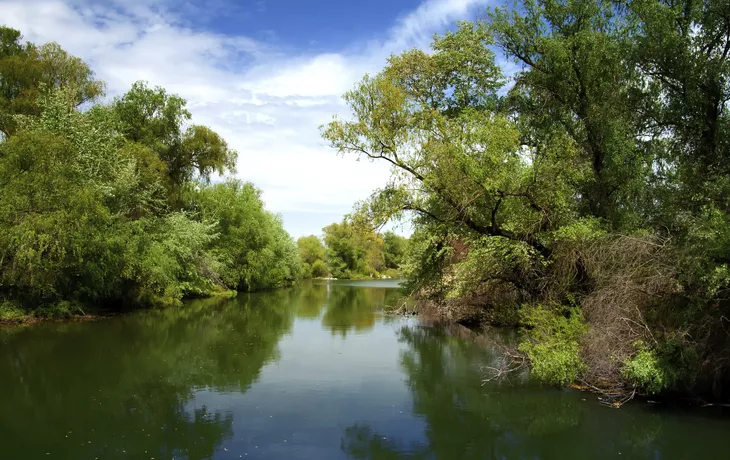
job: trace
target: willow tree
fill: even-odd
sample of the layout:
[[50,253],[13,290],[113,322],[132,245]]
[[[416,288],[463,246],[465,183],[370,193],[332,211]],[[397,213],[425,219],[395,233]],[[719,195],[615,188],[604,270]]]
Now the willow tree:
[[326,246],[329,270],[336,278],[349,278],[355,276],[373,276],[385,270],[384,241],[371,227],[347,217],[342,222],[329,225],[323,229],[324,235],[323,239]]
[[16,131],[15,115],[37,115],[41,113],[41,108],[38,104],[38,98],[49,91],[62,88],[71,88],[73,92],[72,105],[77,107],[102,95],[104,91],[104,83],[95,79],[94,73],[83,60],[69,54],[56,43],[49,43],[38,46],[31,43],[23,43],[20,31],[0,25],[0,131],[6,138]]
[[127,140],[150,149],[154,157],[164,164],[161,178],[168,188],[171,200],[180,205],[183,185],[196,180],[209,181],[212,175],[235,171],[237,152],[229,147],[225,140],[218,134],[209,128],[201,125],[188,124],[192,114],[186,109],[186,100],[176,94],[170,94],[162,87],[151,88],[144,82],[135,82],[129,91],[115,100],[111,108],[118,121],[118,129]]
[[508,109],[519,121],[524,142],[530,144],[559,133],[576,148],[575,165],[586,171],[576,184],[580,215],[601,218],[610,228],[619,229],[635,223],[634,213],[641,210],[641,198],[651,160],[637,135],[643,126],[638,110],[642,101],[638,69],[629,57],[633,48],[631,33],[635,31],[635,23],[617,10],[609,0],[542,1],[523,1],[520,9],[497,8],[490,13],[490,24],[495,33],[497,45],[508,59],[516,60],[519,70],[507,101]]
[[433,241],[434,234],[470,240],[474,244],[495,246],[512,254],[514,262],[487,275],[524,284],[512,275],[517,264],[526,269],[550,256],[548,232],[562,225],[575,211],[575,190],[570,186],[584,171],[571,165],[579,150],[569,138],[556,134],[529,145],[523,145],[516,121],[499,111],[500,96],[505,80],[490,48],[494,43],[492,34],[484,24],[461,23],[457,31],[435,37],[430,54],[416,49],[390,58],[383,71],[373,77],[367,76],[344,97],[354,116],[352,120],[335,119],[323,129],[323,136],[341,153],[389,163],[392,168],[391,179],[385,187],[376,191],[361,209],[376,223],[414,212],[419,230],[428,229],[430,250],[436,251],[446,243]]
[[185,296],[204,296],[225,289],[255,290],[290,284],[300,274],[297,248],[284,229],[281,218],[266,211],[255,187],[235,181],[210,186],[212,176],[234,170],[236,154],[219,134],[204,126],[192,124],[183,98],[140,82],[111,104],[84,104],[99,95],[104,86],[95,80],[88,66],[53,43],[39,46],[22,42],[19,31],[0,27],[0,173],[0,321],[34,315],[65,316],[99,306],[124,309],[130,306],[177,305]]
[[[521,306],[517,321],[529,327],[526,350],[536,369],[583,380],[597,387],[654,392],[681,385],[719,392],[730,383],[727,333],[722,325],[730,310],[730,217],[728,153],[730,137],[730,3],[718,0],[641,0],[623,3],[606,0],[521,0],[516,7],[493,9],[483,23],[461,24],[457,31],[435,37],[430,54],[416,50],[391,57],[381,73],[366,77],[345,97],[354,119],[333,121],[322,132],[338,152],[390,163],[393,172],[389,185],[375,192],[359,211],[377,223],[410,212],[415,215],[416,230],[410,242],[406,274],[432,292],[474,299],[492,299],[487,308],[509,303]],[[510,88],[505,88],[493,48],[518,65]],[[579,327],[584,318],[590,325],[590,333]],[[563,337],[577,318],[570,338]]]

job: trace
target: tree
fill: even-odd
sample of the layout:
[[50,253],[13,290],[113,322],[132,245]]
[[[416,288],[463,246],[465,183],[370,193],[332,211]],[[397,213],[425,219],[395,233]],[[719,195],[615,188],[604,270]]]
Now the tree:
[[200,214],[202,221],[215,223],[218,236],[209,248],[221,265],[219,272],[222,280],[228,288],[246,291],[274,288],[289,284],[298,278],[301,269],[299,253],[293,241],[284,229],[280,217],[272,214],[266,210],[260,196],[262,192],[250,184],[229,178],[227,182],[201,187],[199,191],[192,192],[188,199]]
[[730,114],[727,107],[730,97],[730,6],[719,0],[709,0],[704,2],[643,0],[628,4],[625,12],[638,24],[632,59],[645,79],[645,100],[640,113],[645,123],[646,134],[653,140],[646,144],[657,152],[656,181],[660,189],[657,194],[665,214],[661,224],[673,226],[677,208],[690,210],[694,213],[701,213],[703,207],[710,206],[728,209],[728,153],[730,149]]
[[300,237],[297,241],[299,254],[303,264],[303,272],[306,277],[324,277],[328,275],[327,256],[327,250],[319,238],[314,235]]
[[38,305],[52,299],[75,299],[95,296],[105,289],[108,269],[114,266],[104,249],[106,233],[111,223],[111,217],[100,193],[81,178],[73,163],[74,151],[72,144],[62,137],[48,132],[35,131],[16,136],[0,145],[0,182],[2,189],[0,196],[0,289],[13,297]]
[[192,116],[186,108],[186,101],[177,95],[169,95],[162,87],[150,88],[143,82],[138,82],[133,85],[131,90],[121,97],[116,99],[112,107],[113,112],[119,121],[119,130],[127,140],[150,148],[166,165],[166,174],[165,181],[172,198],[178,205],[183,185],[197,179],[209,181],[213,173],[223,174],[234,171],[237,155],[218,134],[206,127],[197,125],[184,126]]
[[346,222],[340,223],[334,223],[324,228],[324,242],[327,247],[329,268],[333,275],[338,278],[348,278],[362,266],[362,260],[364,257],[364,252],[363,248],[358,246],[355,240],[355,236],[351,225]]
[[326,256],[326,249],[319,238],[314,235],[300,237],[297,241],[297,245],[299,249],[302,261],[311,265],[318,260],[325,260]]
[[[375,77],[365,77],[357,88],[344,96],[355,117],[352,121],[335,120],[323,129],[323,135],[339,152],[391,163],[394,169],[391,181],[385,188],[378,190],[360,210],[378,225],[387,219],[400,217],[406,210],[415,213],[417,225],[429,226],[437,233],[453,234],[476,238],[496,238],[505,244],[523,248],[526,257],[548,256],[550,251],[539,234],[560,225],[575,210],[574,191],[570,186],[578,171],[569,166],[576,151],[569,146],[565,150],[562,138],[549,139],[538,149],[521,149],[518,125],[496,111],[499,91],[504,83],[489,46],[494,42],[485,25],[461,24],[457,31],[434,39],[434,54],[409,52],[391,58],[385,69]],[[562,162],[558,164],[549,163],[559,154]]]
[[324,228],[324,241],[327,248],[328,262],[331,273],[337,278],[349,278],[355,276],[374,276],[385,269],[385,261],[383,251],[383,241],[371,228],[361,225],[346,218],[340,223],[334,223]]
[[311,265],[310,270],[311,277],[315,277],[320,278],[325,277],[329,275],[329,268],[325,260],[321,259],[317,260]]
[[22,44],[22,36],[19,31],[0,25],[0,131],[6,138],[14,134],[16,129],[14,116],[19,114],[28,115],[38,115],[41,110],[37,103],[39,97],[46,92],[61,88],[65,88],[73,93],[73,98],[69,101],[73,107],[77,107],[102,95],[104,91],[104,83],[94,78],[94,74],[85,62],[78,58],[70,55],[56,43],[50,43],[39,46],[28,43]]
[[384,245],[384,255],[386,267],[390,269],[398,269],[403,262],[407,252],[408,239],[392,232],[386,232],[383,237]]
[[633,223],[631,213],[640,210],[644,180],[651,164],[651,152],[641,148],[641,142],[636,136],[642,122],[638,117],[641,99],[636,96],[640,76],[635,65],[625,57],[631,53],[631,33],[634,23],[617,12],[609,0],[582,0],[574,1],[547,0],[523,2],[523,10],[496,8],[490,16],[497,44],[507,56],[522,65],[522,70],[517,74],[507,102],[510,110],[519,120],[524,145],[539,148],[544,139],[558,136],[575,148],[571,167],[582,169],[583,175],[577,178],[577,205],[581,215],[601,218],[614,228]]
[[[703,2],[648,0],[624,3],[599,0],[524,0],[513,8],[494,8],[484,22],[460,24],[459,29],[434,38],[431,53],[414,50],[391,57],[382,72],[365,78],[343,97],[353,113],[350,120],[334,119],[321,133],[339,153],[388,163],[393,171],[389,183],[357,207],[352,221],[380,226],[386,221],[414,215],[414,230],[403,269],[417,293],[443,307],[445,317],[462,321],[486,321],[525,326],[523,350],[543,377],[570,368],[563,381],[575,378],[611,392],[653,392],[684,387],[719,393],[730,383],[730,341],[721,324],[730,311],[727,295],[730,284],[730,211],[727,151],[730,144],[730,5],[717,0]],[[513,86],[506,91],[493,51],[496,47],[518,64]],[[337,251],[343,270],[363,256],[350,245],[340,244]],[[330,233],[348,235],[339,226]],[[575,334],[563,335],[568,324]]]
[[0,128],[6,137],[0,145],[0,320],[28,315],[66,316],[89,309],[179,305],[184,297],[212,295],[230,289],[251,291],[289,285],[301,274],[297,248],[285,230],[280,217],[266,211],[258,189],[235,180],[210,186],[212,175],[233,171],[236,154],[217,133],[204,126],[186,124],[191,119],[183,99],[160,88],[150,89],[143,83],[134,84],[131,91],[111,104],[88,104],[104,89],[84,62],[69,55],[57,45],[22,44],[19,31],[0,27]]

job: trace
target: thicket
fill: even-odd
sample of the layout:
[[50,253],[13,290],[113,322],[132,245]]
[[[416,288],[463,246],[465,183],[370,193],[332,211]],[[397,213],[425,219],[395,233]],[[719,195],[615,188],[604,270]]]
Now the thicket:
[[98,102],[105,88],[85,63],[52,43],[40,46],[23,42],[19,31],[0,26],[0,264],[0,319],[17,319],[29,314],[54,316],[86,313],[92,307],[121,308],[177,304],[186,296],[205,296],[232,290],[257,290],[289,284],[300,275],[298,250],[278,217],[265,210],[259,191],[250,184],[231,179],[211,185],[210,177],[233,172],[237,155],[218,134],[204,126],[193,124],[184,99],[142,82],[135,83],[129,92],[107,103]]
[[322,239],[312,235],[300,238],[297,243],[305,277],[314,278],[330,276],[343,279],[385,277],[400,277],[400,266],[404,262],[407,251],[408,239],[391,231],[380,234],[364,222],[360,222],[348,216],[342,222],[332,224],[324,228]]
[[391,164],[392,180],[358,209],[358,214],[378,225],[387,220],[412,216],[416,225],[404,270],[420,297],[456,321],[487,320],[524,327],[524,350],[537,376],[556,384],[579,383],[613,395],[675,391],[727,400],[730,379],[730,299],[730,3],[723,0],[640,0],[629,2],[598,0],[524,0],[514,7],[491,9],[484,20],[462,24],[455,30],[434,38],[431,51],[412,50],[391,57],[382,72],[365,78],[344,96],[354,118],[332,120],[321,132],[337,151]]

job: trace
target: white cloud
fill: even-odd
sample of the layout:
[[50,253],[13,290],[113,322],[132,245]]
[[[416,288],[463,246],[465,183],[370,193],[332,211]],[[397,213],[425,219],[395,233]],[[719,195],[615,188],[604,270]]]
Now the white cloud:
[[[121,94],[136,80],[146,80],[188,99],[194,122],[208,125],[220,133],[239,151],[238,176],[262,188],[269,208],[285,215],[285,223],[293,235],[318,232],[323,223],[316,216],[348,213],[353,203],[368,196],[373,189],[382,185],[389,175],[387,166],[339,157],[320,140],[318,127],[330,120],[333,114],[347,114],[339,97],[366,72],[377,72],[389,54],[414,46],[427,47],[432,33],[468,16],[476,8],[485,4],[487,0],[428,0],[410,14],[395,20],[390,30],[366,43],[351,43],[342,52],[314,55],[286,55],[267,45],[244,36],[233,37],[192,29],[185,20],[167,11],[164,2],[121,2],[105,6],[78,0],[0,0],[4,23],[21,30],[28,40],[36,42],[56,41],[71,52],[89,61],[99,77],[107,81],[110,96]],[[289,213],[300,216],[290,225],[286,218]],[[310,215],[312,223],[307,225],[301,215]]]
[[487,5],[488,1],[470,0],[430,0],[423,3],[413,12],[401,19],[391,31],[388,47],[398,50],[411,46],[426,47],[431,40],[434,31],[439,31],[454,21],[466,19],[474,11],[475,7]]

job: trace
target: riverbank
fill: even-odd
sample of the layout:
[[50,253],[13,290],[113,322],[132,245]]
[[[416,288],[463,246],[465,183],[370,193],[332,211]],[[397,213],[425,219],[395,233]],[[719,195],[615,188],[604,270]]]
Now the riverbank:
[[58,323],[81,322],[89,322],[98,321],[121,315],[124,313],[95,313],[97,314],[75,315],[66,317],[54,316],[36,316],[29,314],[20,317],[8,318],[0,318],[0,328],[22,326],[43,323]]
[[[617,362],[614,366],[624,366],[615,372],[621,380],[609,375],[602,380],[596,378],[602,369],[590,358],[596,334],[603,332],[600,327],[586,322],[579,310],[550,308],[538,305],[506,306],[498,309],[484,298],[475,296],[471,298],[455,298],[438,301],[421,299],[413,301],[415,305],[392,309],[393,314],[417,315],[422,323],[432,326],[462,326],[478,335],[491,334],[493,330],[513,331],[517,340],[507,346],[500,345],[504,358],[500,365],[484,369],[484,380],[508,380],[515,373],[527,370],[533,379],[547,385],[565,389],[569,388],[597,395],[600,402],[607,406],[618,408],[633,400],[674,405],[697,407],[730,407],[728,398],[697,375],[690,385],[680,381],[666,363],[641,356],[637,359],[628,363]],[[651,383],[662,383],[662,379],[675,379],[674,383],[663,386],[639,385],[634,374]],[[691,355],[684,360],[691,360]]]
[[[155,307],[151,306],[136,306],[124,309],[106,309],[98,307],[85,305],[77,302],[63,301],[53,304],[48,304],[31,309],[23,309],[15,302],[6,300],[0,302],[0,327],[6,327],[47,322],[75,322],[96,321],[121,315],[127,312]],[[232,298],[238,295],[239,291],[222,289],[210,291],[203,294],[189,295],[179,301],[203,298]]]

